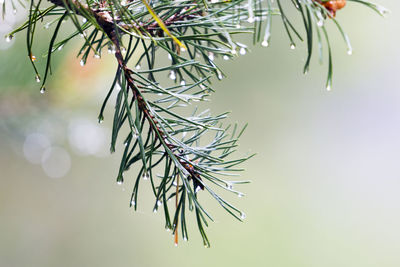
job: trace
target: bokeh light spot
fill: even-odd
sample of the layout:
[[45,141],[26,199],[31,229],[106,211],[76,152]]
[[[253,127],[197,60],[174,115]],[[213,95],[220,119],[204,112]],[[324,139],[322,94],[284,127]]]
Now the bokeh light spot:
[[71,167],[71,159],[69,153],[64,149],[60,147],[50,147],[43,153],[42,160],[42,167],[45,172],[49,177],[54,178],[61,178],[67,174]]
[[40,164],[41,162],[42,156],[45,150],[49,147],[51,146],[50,141],[47,136],[44,135],[39,133],[30,133],[26,138],[23,146],[23,150],[25,158],[30,162],[34,164]]

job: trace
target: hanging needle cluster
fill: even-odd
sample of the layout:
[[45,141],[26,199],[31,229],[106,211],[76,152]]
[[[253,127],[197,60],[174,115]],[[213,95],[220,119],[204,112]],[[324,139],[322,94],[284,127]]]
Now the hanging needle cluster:
[[[314,46],[318,47],[320,60],[327,56],[328,71],[326,85],[327,89],[331,89],[333,72],[331,47],[325,23],[332,22],[342,35],[350,55],[352,51],[349,39],[336,19],[336,12],[345,6],[346,0],[327,1],[319,0],[221,0],[29,0],[27,21],[7,36],[10,41],[17,32],[26,31],[27,54],[35,73],[35,80],[41,84],[39,92],[44,93],[51,69],[52,55],[74,39],[83,38],[83,43],[77,54],[83,67],[89,56],[101,58],[105,50],[114,55],[116,63],[115,76],[101,108],[98,120],[103,121],[106,107],[112,95],[116,97],[110,148],[113,153],[116,149],[118,140],[123,140],[124,147],[116,180],[119,185],[129,179],[133,184],[130,206],[136,210],[139,204],[139,188],[144,180],[149,180],[154,199],[154,211],[163,210],[165,217],[165,228],[174,234],[174,243],[178,245],[178,237],[188,241],[187,219],[189,211],[194,216],[205,247],[211,246],[204,228],[214,219],[201,202],[198,196],[208,193],[229,213],[240,221],[245,218],[245,214],[226,200],[220,193],[224,190],[240,197],[245,195],[236,189],[238,184],[247,183],[236,178],[238,172],[242,171],[239,165],[254,155],[235,157],[238,141],[245,128],[224,123],[228,113],[213,115],[210,111],[191,108],[195,102],[206,100],[213,91],[211,81],[224,78],[224,74],[217,64],[220,58],[228,60],[247,53],[247,46],[236,41],[236,35],[252,35],[254,43],[267,47],[271,40],[271,22],[277,21],[283,24],[291,49],[295,48],[297,42],[306,41],[306,58],[304,73],[308,71],[313,54]],[[36,65],[38,61],[34,54],[34,43],[39,24],[43,24],[46,30],[51,31],[45,67],[42,71]],[[347,0],[370,8],[382,15],[386,13],[385,9],[368,1]],[[8,4],[15,5],[12,0],[5,0],[2,5],[3,15]],[[70,28],[66,28],[64,22],[71,22],[75,29],[66,35]],[[127,173],[131,166],[136,168],[135,174]],[[289,18],[289,14],[297,14],[298,18]]]

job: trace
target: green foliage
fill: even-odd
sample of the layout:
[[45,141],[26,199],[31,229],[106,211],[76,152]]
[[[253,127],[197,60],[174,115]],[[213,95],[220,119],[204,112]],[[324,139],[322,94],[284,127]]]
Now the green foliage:
[[[126,171],[133,165],[142,166],[136,176],[130,204],[136,210],[138,203],[139,186],[142,179],[150,180],[155,199],[154,211],[163,208],[165,216],[165,227],[177,235],[179,227],[184,240],[188,239],[186,216],[187,210],[195,212],[198,227],[206,247],[210,244],[203,228],[212,217],[198,200],[198,194],[206,190],[225,210],[239,220],[245,219],[244,213],[232,205],[214,191],[217,186],[239,196],[244,196],[233,185],[244,183],[230,178],[242,170],[237,166],[254,155],[250,155],[235,159],[230,158],[236,149],[238,141],[244,130],[235,125],[224,126],[225,113],[214,116],[207,111],[195,111],[189,116],[182,115],[193,102],[206,100],[212,91],[211,84],[213,75],[222,80],[223,74],[214,59],[218,57],[228,59],[246,53],[247,46],[235,41],[236,34],[252,34],[254,42],[267,47],[271,37],[271,24],[274,19],[281,20],[290,42],[290,47],[294,49],[298,40],[307,42],[307,57],[304,68],[305,74],[309,69],[315,43],[319,49],[319,57],[322,62],[323,48],[327,47],[328,61],[327,89],[331,88],[333,71],[331,49],[325,21],[333,21],[341,33],[350,53],[352,49],[348,38],[339,24],[323,4],[312,0],[274,1],[270,0],[194,1],[155,0],[148,2],[144,0],[49,0],[50,6],[39,0],[30,0],[28,20],[6,38],[25,30],[28,54],[43,94],[51,69],[52,54],[76,37],[83,36],[84,42],[78,53],[83,66],[90,55],[100,58],[105,50],[114,54],[118,64],[113,82],[100,110],[99,122],[103,121],[105,108],[112,94],[117,94],[116,100],[111,141],[111,152],[115,151],[118,137],[123,138],[125,146],[117,176],[117,183],[123,183]],[[52,36],[48,48],[47,63],[42,76],[36,66],[32,52],[37,24],[43,22],[48,27],[54,24]],[[69,37],[59,40],[58,35],[67,19],[77,28]],[[288,18],[286,10],[289,3],[300,16],[302,24],[297,25]],[[365,1],[351,0],[371,8],[381,14],[387,12],[379,6]],[[171,82],[160,83],[161,77],[170,76]],[[168,56],[170,64],[166,66],[160,58]],[[167,201],[171,199],[175,199],[174,207]],[[126,136],[119,136],[128,131]]]

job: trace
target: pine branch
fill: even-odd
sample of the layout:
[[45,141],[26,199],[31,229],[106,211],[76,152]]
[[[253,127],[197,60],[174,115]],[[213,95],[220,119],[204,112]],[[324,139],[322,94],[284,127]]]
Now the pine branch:
[[[104,121],[104,111],[112,94],[117,94],[114,116],[110,150],[114,153],[118,137],[125,131],[129,132],[124,140],[125,146],[117,177],[117,183],[123,184],[125,172],[133,165],[141,166],[135,180],[131,198],[131,206],[137,209],[140,180],[150,180],[155,199],[154,212],[163,207],[165,219],[165,227],[175,235],[174,241],[177,245],[179,228],[184,241],[188,239],[186,211],[194,211],[198,227],[205,246],[210,245],[204,228],[212,218],[199,201],[198,194],[206,190],[225,210],[239,220],[245,219],[244,213],[217,194],[214,188],[222,188],[240,197],[244,194],[235,190],[233,185],[247,183],[243,181],[225,180],[243,169],[236,167],[254,155],[231,160],[232,154],[236,151],[238,140],[246,127],[239,131],[236,125],[223,127],[223,121],[227,116],[226,112],[213,117],[208,111],[199,112],[195,110],[191,116],[183,116],[181,111],[193,102],[204,101],[213,90],[211,86],[212,77],[223,78],[223,72],[214,61],[218,57],[230,59],[247,52],[247,46],[235,41],[235,34],[252,34],[254,42],[261,42],[261,46],[268,46],[271,38],[271,24],[275,16],[282,21],[292,49],[296,47],[297,40],[307,42],[307,57],[303,73],[308,72],[312,60],[314,43],[318,44],[321,62],[323,53],[323,40],[327,42],[328,60],[327,90],[331,88],[333,69],[331,47],[325,21],[333,21],[342,35],[350,53],[352,49],[349,39],[335,17],[337,11],[345,7],[345,0],[326,1],[320,0],[291,0],[292,5],[301,17],[301,30],[286,14],[286,4],[279,0],[274,4],[271,0],[195,1],[153,0],[121,0],[48,0],[53,6],[42,8],[42,0],[31,0],[28,20],[6,38],[11,39],[14,34],[26,30],[28,56],[36,74],[36,82],[42,82],[41,93],[45,93],[45,87],[51,68],[52,54],[73,39],[82,35],[84,42],[78,54],[83,67],[89,55],[100,58],[104,48],[116,56],[117,68],[113,82],[100,110],[99,122]],[[56,24],[49,45],[43,81],[35,64],[36,58],[33,54],[33,46],[37,23],[49,17],[56,17],[44,27]],[[57,42],[65,20],[70,20],[76,29],[72,34]],[[387,11],[374,3],[358,0],[349,0],[367,6],[382,15]],[[167,55],[172,63],[167,66],[161,64],[160,57]],[[168,73],[171,83],[160,84],[160,77]],[[167,201],[175,198],[175,205],[169,205]],[[164,174],[154,174],[158,170]]]

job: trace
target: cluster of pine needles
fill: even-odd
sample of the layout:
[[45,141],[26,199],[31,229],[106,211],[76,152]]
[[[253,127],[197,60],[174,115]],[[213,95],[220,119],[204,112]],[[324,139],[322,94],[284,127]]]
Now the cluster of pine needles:
[[[228,60],[247,52],[247,46],[234,40],[238,34],[252,34],[254,44],[268,47],[271,37],[271,22],[282,22],[289,40],[289,46],[294,50],[297,42],[306,41],[307,53],[304,72],[308,71],[315,47],[317,47],[320,60],[327,55],[328,69],[326,88],[331,89],[333,71],[331,47],[328,32],[324,25],[329,21],[336,25],[347,45],[349,55],[352,51],[349,39],[336,19],[335,12],[347,1],[281,0],[118,0],[30,0],[27,6],[29,10],[27,21],[7,36],[10,41],[17,32],[25,31],[28,59],[32,63],[36,81],[41,84],[40,91],[44,94],[51,69],[53,54],[74,39],[83,37],[83,44],[77,54],[83,67],[89,56],[100,58],[105,51],[115,55],[116,63],[115,77],[101,107],[98,122],[104,121],[104,111],[111,96],[116,95],[110,151],[115,152],[117,140],[122,140],[125,146],[117,176],[117,183],[122,184],[126,178],[134,180],[130,204],[136,211],[138,206],[139,186],[142,180],[149,180],[154,196],[154,210],[163,209],[165,217],[165,228],[175,235],[174,243],[178,245],[178,232],[183,240],[188,240],[187,221],[187,211],[194,212],[199,231],[206,247],[210,245],[205,229],[212,217],[200,202],[198,196],[206,191],[229,213],[241,222],[246,215],[215,191],[218,187],[240,197],[245,195],[235,187],[247,181],[237,181],[236,176],[242,170],[239,165],[254,155],[231,158],[238,146],[238,140],[245,128],[224,123],[228,113],[213,115],[207,110],[188,112],[194,102],[206,100],[213,91],[211,84],[213,78],[222,79],[224,74],[217,64],[218,58]],[[52,33],[49,42],[45,67],[42,71],[36,65],[35,42],[40,23]],[[363,0],[347,0],[364,5],[383,15],[386,11],[378,5]],[[62,30],[67,20],[74,25],[74,31],[67,35]],[[133,165],[139,167],[135,178],[124,173]],[[13,0],[2,0],[3,17],[7,5],[16,5]],[[293,14],[293,10],[300,16],[293,21],[286,14]],[[165,65],[165,57],[169,57],[169,64]],[[170,77],[170,82],[165,82],[164,76]]]

